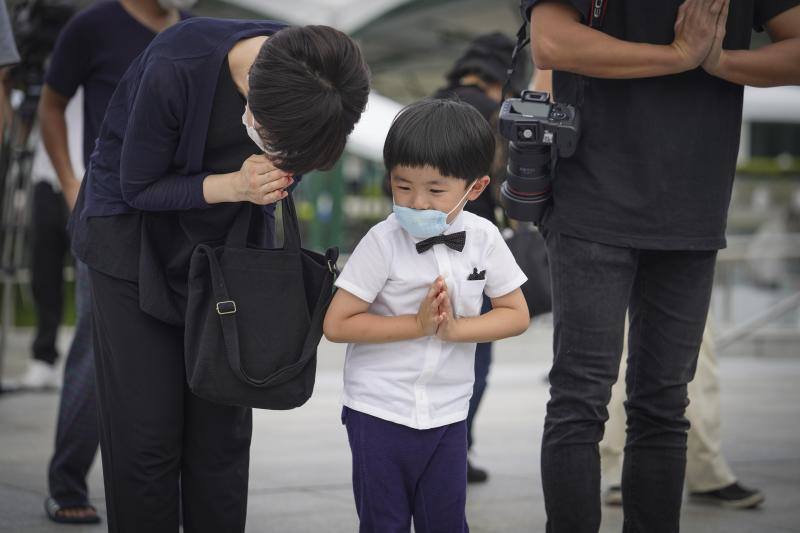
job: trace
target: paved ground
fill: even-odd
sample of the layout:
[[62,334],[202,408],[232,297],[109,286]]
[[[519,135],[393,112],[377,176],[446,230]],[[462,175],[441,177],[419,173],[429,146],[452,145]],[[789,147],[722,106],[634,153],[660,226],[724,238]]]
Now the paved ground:
[[[357,531],[349,480],[350,456],[343,427],[338,423],[343,347],[322,343],[315,395],[307,405],[293,412],[256,412],[252,453],[248,532],[308,533]],[[754,511],[731,511],[685,503],[682,531],[690,533],[743,533],[800,532],[800,346],[794,358],[721,357],[725,452],[742,482],[764,489],[768,498],[762,509]],[[519,338],[500,343],[496,350],[496,363],[477,427],[477,463],[488,468],[492,476],[488,484],[470,488],[467,512],[473,533],[543,532],[544,517],[538,460],[538,447],[547,392],[543,377],[547,369],[550,330],[543,324]],[[15,393],[0,397],[0,532],[26,533],[104,531],[105,527],[58,527],[47,522],[42,513],[46,465],[52,444],[57,395],[50,393]],[[23,368],[27,333],[19,332],[12,340],[11,355],[6,362],[7,378]],[[605,508],[602,532],[621,531],[621,510]],[[94,502],[104,511],[99,460],[90,476]]]

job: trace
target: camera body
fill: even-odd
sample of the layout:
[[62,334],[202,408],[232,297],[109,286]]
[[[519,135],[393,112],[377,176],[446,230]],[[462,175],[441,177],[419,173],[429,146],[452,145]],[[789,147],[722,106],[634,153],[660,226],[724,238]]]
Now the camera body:
[[520,97],[504,101],[499,114],[499,124],[500,134],[509,141],[509,157],[506,180],[501,187],[501,201],[509,217],[518,220],[539,223],[551,198],[552,171],[558,158],[572,156],[576,150],[580,135],[580,118],[575,106],[550,102],[548,92],[523,91]]

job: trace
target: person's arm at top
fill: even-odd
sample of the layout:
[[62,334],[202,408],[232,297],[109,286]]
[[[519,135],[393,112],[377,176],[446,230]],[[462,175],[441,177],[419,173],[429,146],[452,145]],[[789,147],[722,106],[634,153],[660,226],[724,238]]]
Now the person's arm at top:
[[75,175],[69,151],[66,111],[70,98],[60,94],[46,83],[42,91],[38,108],[41,135],[44,146],[54,168],[65,199],[70,210],[74,208],[80,185],[79,181]]
[[713,46],[702,66],[710,74],[736,84],[763,87],[783,85],[800,85],[800,6],[793,7],[771,18],[765,23],[765,27],[773,43],[755,50],[724,50],[722,46],[726,31],[727,5],[719,19]]
[[87,22],[86,14],[82,12],[74,16],[61,31],[52,52],[48,66],[38,108],[42,141],[55,171],[68,207],[73,209],[79,190],[79,184],[70,155],[68,138],[69,134],[66,118],[66,109],[79,87],[83,85],[90,74],[94,44],[91,38],[92,28]]
[[216,203],[247,201],[261,206],[274,203],[286,197],[288,193],[283,189],[294,183],[289,173],[276,169],[264,155],[254,155],[245,160],[238,171],[222,174],[203,172],[192,175],[179,174],[171,171],[173,159],[180,139],[184,114],[188,112],[185,98],[181,91],[181,83],[175,74],[172,64],[163,61],[149,65],[141,80],[130,112],[122,148],[120,175],[122,197],[127,204],[139,210],[154,211],[200,209]]
[[328,340],[339,343],[383,343],[414,339],[434,335],[443,318],[438,311],[441,304],[446,297],[443,280],[439,277],[432,284],[422,302],[416,315],[390,316],[375,315],[369,312],[369,303],[341,288],[335,294],[324,320],[323,331]]
[[641,78],[673,74],[697,68],[707,56],[714,38],[718,17],[728,0],[686,0],[679,9],[675,24],[675,40],[668,45],[628,42],[611,36],[589,27],[581,21],[581,14],[571,6],[560,2],[544,0],[533,6],[530,16],[532,58],[537,67],[548,70],[560,70],[598,78]]

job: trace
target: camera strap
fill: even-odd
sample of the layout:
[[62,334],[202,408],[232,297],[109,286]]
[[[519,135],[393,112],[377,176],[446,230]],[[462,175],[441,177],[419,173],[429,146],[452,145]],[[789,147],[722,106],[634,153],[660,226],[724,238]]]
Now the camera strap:
[[[507,74],[503,89],[503,94],[507,94],[510,87],[511,78],[515,70],[518,59],[519,53],[530,41],[530,32],[528,29],[528,16],[521,2],[520,9],[521,18],[523,22],[516,34],[517,41],[512,53],[510,66],[507,70]],[[608,0],[589,0],[590,4],[590,10],[587,25],[594,29],[601,30],[604,23],[607,8]],[[583,83],[581,83],[579,88],[580,94],[579,96],[581,104],[583,99]]]
[[512,76],[516,68],[519,54],[530,41],[530,34],[527,28],[528,24],[527,19],[523,11],[522,16],[523,22],[517,33],[517,41],[512,53],[511,62],[509,67],[507,70],[507,74],[503,89],[503,95],[508,94]]
[[[587,23],[590,28],[602,31],[607,8],[608,0],[589,0],[590,4],[589,16]],[[577,84],[576,105],[580,107],[583,106],[586,87],[589,83],[588,77],[580,75],[576,75],[577,79]]]
[[598,29],[602,28],[606,12],[607,4],[607,0],[590,0],[591,4],[590,15],[588,24],[591,28]]

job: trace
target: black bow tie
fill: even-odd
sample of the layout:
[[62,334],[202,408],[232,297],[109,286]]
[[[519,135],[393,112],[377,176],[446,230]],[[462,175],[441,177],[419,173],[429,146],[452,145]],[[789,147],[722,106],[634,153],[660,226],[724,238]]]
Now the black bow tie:
[[466,238],[466,231],[461,231],[453,234],[435,236],[416,243],[416,249],[420,254],[425,252],[437,244],[444,244],[450,248],[459,252],[463,250]]

